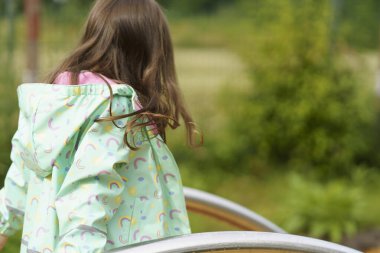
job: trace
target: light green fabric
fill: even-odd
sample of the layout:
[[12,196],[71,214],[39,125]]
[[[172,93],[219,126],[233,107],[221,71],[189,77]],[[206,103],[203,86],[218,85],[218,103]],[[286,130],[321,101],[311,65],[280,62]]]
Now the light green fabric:
[[[145,132],[152,138],[137,135],[138,151],[133,151],[123,144],[124,128],[118,128],[110,122],[93,122],[96,118],[109,116],[109,87],[105,84],[65,85],[29,83],[20,85],[17,89],[20,110],[18,128],[12,139],[11,166],[6,176],[5,185],[0,191],[0,234],[13,235],[16,230],[23,228],[21,248],[21,252],[59,253],[84,252],[101,252],[148,240],[191,233],[183,192],[181,179],[177,165],[170,151],[159,135],[154,137],[151,128]],[[129,113],[137,110],[137,97],[135,91],[127,84],[112,84],[112,116]],[[118,126],[124,126],[129,118],[124,118],[114,121]]]

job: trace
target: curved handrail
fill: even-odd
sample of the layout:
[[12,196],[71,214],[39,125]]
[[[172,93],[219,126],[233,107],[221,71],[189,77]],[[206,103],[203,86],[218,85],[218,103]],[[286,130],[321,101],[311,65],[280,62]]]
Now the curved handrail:
[[224,198],[199,190],[187,187],[183,187],[188,211],[202,214],[213,217],[235,226],[243,230],[249,230],[269,232],[286,233],[283,229],[261,216],[246,208],[238,204]]
[[170,237],[127,246],[108,252],[129,253],[181,253],[204,252],[213,252],[219,250],[223,250],[223,252],[244,252],[248,253],[259,252],[273,253],[278,252],[329,253],[361,253],[359,251],[333,243],[312,238],[288,234],[273,233],[265,232],[241,231],[230,231],[228,232],[215,232],[199,233]]

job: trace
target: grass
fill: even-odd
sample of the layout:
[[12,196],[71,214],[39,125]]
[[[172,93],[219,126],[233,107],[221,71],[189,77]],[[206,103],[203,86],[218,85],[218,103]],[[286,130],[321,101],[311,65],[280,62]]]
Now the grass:
[[[195,119],[204,130],[206,137],[210,132],[217,131],[226,119],[225,114],[220,108],[218,98],[220,90],[224,87],[234,87],[237,89],[242,89],[248,86],[249,82],[245,72],[245,68],[241,61],[237,55],[225,49],[205,48],[190,49],[184,48],[176,48],[176,59],[179,82],[190,111],[194,114]],[[229,100],[224,102],[228,104]]]

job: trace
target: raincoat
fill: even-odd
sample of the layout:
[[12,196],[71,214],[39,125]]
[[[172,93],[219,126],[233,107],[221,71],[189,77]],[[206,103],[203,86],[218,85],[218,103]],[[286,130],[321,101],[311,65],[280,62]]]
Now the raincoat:
[[[0,191],[0,233],[11,237],[17,230],[22,229],[21,253],[40,253],[103,252],[120,247],[149,240],[191,233],[183,192],[181,179],[177,165],[170,151],[159,135],[154,135],[152,129],[146,128],[145,133],[151,138],[141,138],[136,140],[137,151],[130,150],[123,142],[124,128],[118,128],[111,121],[101,122],[93,122],[96,118],[109,116],[110,92],[107,84],[64,85],[54,84],[31,83],[20,85],[17,89],[19,105],[19,115],[18,128],[12,139],[11,165],[6,175],[4,186]],[[138,98],[133,88],[126,84],[112,84],[112,116],[129,113],[137,110]],[[124,118],[114,121],[118,126],[123,127],[130,118]]]

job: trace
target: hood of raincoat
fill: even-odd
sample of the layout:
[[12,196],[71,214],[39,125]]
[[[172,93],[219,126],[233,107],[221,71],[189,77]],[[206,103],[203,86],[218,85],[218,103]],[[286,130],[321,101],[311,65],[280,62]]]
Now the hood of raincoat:
[[[24,83],[17,88],[17,92],[20,112],[18,131],[20,136],[17,149],[21,158],[24,162],[25,167],[35,172],[38,177],[46,177],[50,175],[58,157],[64,157],[68,159],[73,156],[78,147],[83,136],[92,124],[100,124],[103,122],[93,122],[96,118],[110,116],[109,111],[110,92],[109,87],[105,84],[89,84],[67,85],[35,83]],[[131,86],[124,84],[111,84],[113,97],[112,104],[112,116],[124,114],[131,112],[128,108],[134,107],[133,99],[137,99],[136,93]],[[118,120],[121,126],[123,125],[122,120]]]

